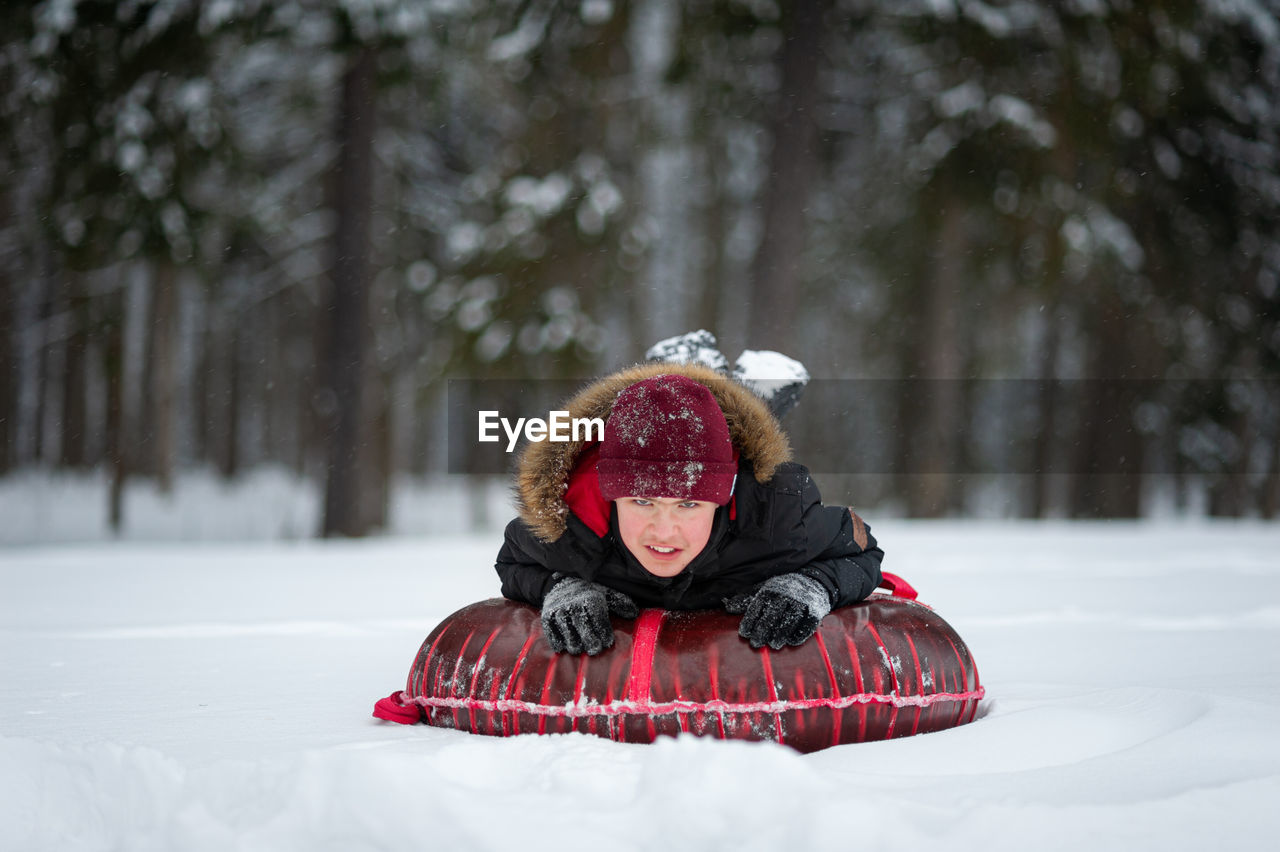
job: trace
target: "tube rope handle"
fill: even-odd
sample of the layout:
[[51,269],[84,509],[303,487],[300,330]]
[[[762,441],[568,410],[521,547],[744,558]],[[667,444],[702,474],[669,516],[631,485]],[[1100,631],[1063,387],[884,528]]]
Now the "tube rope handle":
[[904,579],[897,575],[882,571],[882,577],[878,587],[886,589],[894,596],[916,601],[918,595],[917,590]]
[[413,724],[421,721],[422,710],[419,705],[413,702],[407,692],[399,691],[376,702],[372,715],[376,718],[401,724]]

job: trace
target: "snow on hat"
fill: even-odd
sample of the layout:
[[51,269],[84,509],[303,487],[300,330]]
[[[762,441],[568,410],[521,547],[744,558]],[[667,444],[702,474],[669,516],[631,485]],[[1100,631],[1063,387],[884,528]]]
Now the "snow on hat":
[[665,374],[628,385],[618,396],[607,419],[597,468],[602,495],[607,501],[629,496],[699,500],[724,505],[730,500],[737,468],[725,416],[708,387],[681,375]]

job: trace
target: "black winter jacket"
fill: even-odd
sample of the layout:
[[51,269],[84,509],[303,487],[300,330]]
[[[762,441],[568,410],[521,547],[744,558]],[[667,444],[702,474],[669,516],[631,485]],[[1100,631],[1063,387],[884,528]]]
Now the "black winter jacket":
[[506,527],[505,540],[495,563],[505,597],[540,606],[557,573],[593,580],[630,595],[640,606],[673,609],[719,609],[725,598],[752,590],[771,576],[799,571],[823,584],[835,608],[862,600],[878,586],[883,553],[865,523],[847,507],[824,506],[807,469],[791,461],[786,437],[763,403],[748,390],[710,370],[688,365],[647,364],[609,376],[587,387],[565,406],[572,417],[607,417],[618,391],[634,382],[665,373],[680,373],[708,385],[724,412],[741,461],[732,504],[717,509],[708,544],[679,575],[665,579],[648,573],[621,542],[613,504],[608,504],[607,530],[602,507],[589,507],[600,513],[592,523],[572,511],[566,497],[580,459],[593,448],[585,442],[545,442],[529,445],[520,461],[516,488],[521,514]]
[[670,609],[719,609],[724,599],[754,589],[768,577],[798,571],[822,583],[836,608],[869,596],[879,582],[882,552],[866,526],[846,507],[824,507],[809,473],[801,464],[783,463],[766,485],[755,482],[745,461],[735,490],[736,518],[731,519],[728,505],[717,510],[709,542],[680,574],[665,579],[648,573],[620,540],[615,511],[611,511],[609,532],[601,538],[574,515],[562,537],[551,543],[539,541],[522,519],[515,519],[507,526],[504,544],[495,564],[506,597],[540,606],[555,572],[589,579],[630,595],[640,606]]

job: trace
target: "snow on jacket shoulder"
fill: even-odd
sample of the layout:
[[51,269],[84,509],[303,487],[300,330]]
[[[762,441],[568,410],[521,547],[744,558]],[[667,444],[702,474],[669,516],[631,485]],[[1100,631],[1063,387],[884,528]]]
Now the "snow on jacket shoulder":
[[750,590],[773,575],[799,571],[821,582],[837,607],[862,599],[879,584],[882,553],[866,525],[846,507],[825,507],[806,468],[791,461],[787,437],[762,401],[748,390],[713,371],[693,365],[645,364],[614,374],[590,384],[564,406],[570,417],[608,417],[617,394],[632,383],[663,374],[679,373],[708,386],[725,414],[740,465],[733,501],[717,511],[708,545],[678,576],[662,579],[646,572],[620,541],[613,506],[600,495],[594,467],[597,445],[585,442],[541,442],[528,445],[518,465],[517,493],[520,516],[509,524],[495,564],[506,597],[540,606],[555,574],[570,574],[599,582],[630,594],[639,605],[677,609],[720,608],[723,598]]

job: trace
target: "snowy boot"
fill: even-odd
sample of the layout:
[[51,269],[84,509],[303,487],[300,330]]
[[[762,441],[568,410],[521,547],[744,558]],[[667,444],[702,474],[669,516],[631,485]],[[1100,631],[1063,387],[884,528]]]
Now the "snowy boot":
[[766,350],[745,350],[738,358],[732,373],[733,378],[754,392],[764,400],[775,417],[780,419],[796,405],[810,377],[802,363],[778,352]]
[[728,359],[718,350],[716,338],[712,333],[702,329],[659,341],[649,348],[645,354],[645,360],[677,364],[696,364],[710,368],[727,376],[729,372]]
[[766,350],[747,350],[740,354],[731,373],[726,358],[717,347],[717,340],[711,332],[702,329],[658,341],[645,352],[645,359],[649,361],[679,364],[696,364],[710,368],[732,378],[749,389],[764,400],[775,417],[780,419],[796,405],[810,377],[802,363],[780,353]]

